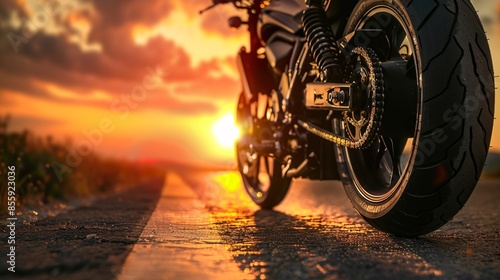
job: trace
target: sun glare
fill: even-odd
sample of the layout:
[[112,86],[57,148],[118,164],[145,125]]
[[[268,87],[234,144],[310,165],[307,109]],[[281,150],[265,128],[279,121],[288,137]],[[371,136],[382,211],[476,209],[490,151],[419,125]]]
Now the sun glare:
[[229,113],[224,115],[215,122],[212,127],[212,132],[217,142],[221,147],[226,148],[233,148],[234,143],[239,136],[239,128],[235,125],[233,115]]

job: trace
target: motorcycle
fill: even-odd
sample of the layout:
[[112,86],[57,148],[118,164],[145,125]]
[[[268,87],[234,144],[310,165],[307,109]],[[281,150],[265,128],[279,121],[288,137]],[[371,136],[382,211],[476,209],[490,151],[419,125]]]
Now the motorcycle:
[[236,28],[246,24],[250,35],[249,50],[243,46],[236,57],[243,89],[238,98],[236,120],[243,134],[236,144],[238,168],[247,192],[254,202],[264,209],[271,209],[283,200],[288,191],[293,178],[307,178],[313,180],[341,180],[347,195],[357,211],[368,223],[380,230],[397,235],[411,237],[423,235],[439,228],[453,218],[464,205],[478,182],[490,145],[494,116],[494,80],[491,56],[486,36],[475,10],[469,0],[447,1],[377,0],[270,0],[213,0],[213,6],[229,3],[248,13],[246,22],[237,16],[229,18],[229,26]]

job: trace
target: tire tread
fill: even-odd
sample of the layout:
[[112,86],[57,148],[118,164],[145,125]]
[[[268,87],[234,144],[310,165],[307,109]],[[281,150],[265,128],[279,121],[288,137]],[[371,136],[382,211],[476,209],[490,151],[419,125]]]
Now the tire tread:
[[[426,159],[425,163],[415,167],[428,181],[432,179],[432,171],[439,166],[448,166],[450,172],[445,181],[437,185],[409,185],[391,211],[380,218],[371,219],[364,217],[367,222],[377,228],[394,234],[411,237],[428,233],[440,227],[452,219],[465,204],[479,179],[489,146],[494,115],[493,74],[490,52],[484,44],[484,30],[474,9],[469,1],[457,0],[442,4],[438,3],[425,17],[423,21],[418,25],[417,32],[420,42],[424,39],[430,40],[421,32],[430,23],[432,18],[438,15],[437,11],[444,7],[454,17],[451,31],[441,29],[441,36],[447,40],[444,48],[435,55],[426,58],[422,72],[424,76],[434,71],[439,71],[446,83],[445,89],[423,101],[425,110],[442,110],[443,100],[455,97],[458,91],[462,94],[457,101],[460,107],[454,111],[452,120],[444,123],[435,119],[428,121],[421,131],[421,137],[431,137],[436,129],[450,129],[459,117],[460,125],[456,129],[461,131],[455,136],[448,139],[438,148],[444,150],[444,154],[438,158]],[[470,17],[470,13],[475,15],[477,23],[467,27],[471,34],[459,34],[459,18]],[[477,110],[462,112],[468,101],[466,96],[475,96],[481,101]],[[444,68],[435,61],[445,59],[453,62],[450,73],[443,73]],[[418,2],[409,0],[406,7],[415,10]],[[460,49],[459,53],[450,51],[455,45]],[[427,50],[427,54],[432,54],[433,49]],[[470,64],[469,77],[467,71]],[[453,82],[456,78],[459,83]]]

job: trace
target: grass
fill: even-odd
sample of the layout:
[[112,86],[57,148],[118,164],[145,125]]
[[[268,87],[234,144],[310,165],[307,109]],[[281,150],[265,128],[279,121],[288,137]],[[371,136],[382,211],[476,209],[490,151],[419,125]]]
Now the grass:
[[9,120],[8,116],[0,119],[0,215],[5,214],[7,210],[7,179],[8,166],[16,166],[16,208],[32,204],[44,204],[54,201],[62,201],[84,197],[106,192],[123,190],[135,186],[146,179],[162,175],[162,171],[152,166],[114,159],[106,159],[96,154],[91,154],[82,158],[81,163],[68,172],[59,172],[61,176],[57,176],[57,164],[66,164],[67,146],[72,146],[71,141],[57,142],[50,136],[45,138],[39,137],[26,130],[22,132],[8,132],[8,126]]

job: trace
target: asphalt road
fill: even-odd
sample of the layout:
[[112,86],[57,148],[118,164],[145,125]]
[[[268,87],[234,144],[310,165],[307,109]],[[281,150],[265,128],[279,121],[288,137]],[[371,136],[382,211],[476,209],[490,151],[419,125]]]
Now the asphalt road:
[[244,191],[237,174],[232,172],[198,172],[177,170],[168,172],[164,181],[152,181],[131,192],[102,199],[88,206],[22,226],[18,228],[19,243],[16,274],[6,272],[4,261],[0,262],[0,278],[54,279],[302,279],[500,279],[500,181],[481,181],[464,209],[447,225],[431,234],[415,239],[400,238],[377,231],[364,222],[352,208],[339,182],[327,182],[295,181],[287,198],[275,211],[263,211],[254,206]]

